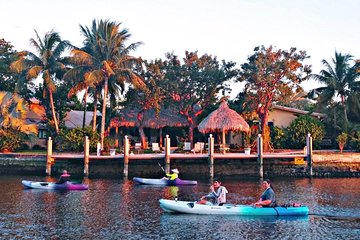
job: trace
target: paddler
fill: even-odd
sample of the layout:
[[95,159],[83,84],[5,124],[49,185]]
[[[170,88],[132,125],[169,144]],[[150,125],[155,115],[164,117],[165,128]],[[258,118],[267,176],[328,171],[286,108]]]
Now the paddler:
[[70,174],[68,174],[67,170],[63,170],[63,172],[59,179],[57,183],[60,184],[62,184],[68,181],[70,181]]

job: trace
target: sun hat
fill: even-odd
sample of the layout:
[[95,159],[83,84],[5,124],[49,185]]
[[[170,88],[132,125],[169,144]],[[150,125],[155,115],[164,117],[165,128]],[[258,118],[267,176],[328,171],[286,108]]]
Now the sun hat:
[[171,173],[172,172],[179,174],[179,172],[177,168],[173,169],[171,169]]

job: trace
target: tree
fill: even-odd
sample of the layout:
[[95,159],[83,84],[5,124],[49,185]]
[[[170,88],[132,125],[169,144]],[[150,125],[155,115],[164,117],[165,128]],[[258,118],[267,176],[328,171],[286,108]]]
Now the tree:
[[42,40],[35,29],[36,39],[31,38],[30,41],[31,45],[35,48],[37,54],[27,51],[23,51],[18,54],[19,58],[11,64],[11,68],[15,71],[19,73],[26,70],[26,78],[30,80],[34,80],[41,76],[43,83],[43,99],[46,99],[48,94],[50,103],[51,113],[56,133],[59,133],[59,126],[54,104],[53,94],[56,90],[57,84],[59,84],[61,78],[66,70],[65,58],[61,56],[67,48],[70,47],[70,43],[61,39],[59,33],[52,31],[46,33]]
[[147,143],[145,137],[144,126],[143,122],[147,119],[144,119],[145,111],[150,111],[148,110],[154,109],[156,114],[158,114],[162,106],[163,100],[165,99],[166,95],[163,89],[159,85],[160,82],[164,81],[164,73],[160,70],[163,65],[162,60],[157,60],[149,62],[144,61],[145,66],[145,70],[142,74],[146,88],[140,91],[130,87],[126,94],[125,99],[124,105],[128,107],[134,108],[139,110],[137,116],[137,125],[139,129],[139,133],[142,145],[145,149],[147,147]]
[[267,48],[261,46],[254,49],[255,53],[248,58],[248,62],[241,65],[241,70],[238,81],[245,81],[245,91],[247,95],[246,104],[250,105],[252,109],[255,109],[261,121],[261,128],[264,139],[264,151],[268,151],[270,147],[270,133],[267,126],[269,111],[273,103],[279,101],[284,97],[284,92],[280,89],[294,89],[299,88],[299,84],[308,77],[311,71],[309,66],[303,64],[303,61],[308,58],[308,57],[305,51],[301,51],[297,52],[296,48],[292,48],[288,51],[279,49],[278,51],[271,46]]
[[197,117],[202,113],[203,109],[217,101],[217,96],[222,90],[223,94],[230,91],[227,81],[231,80],[238,75],[234,62],[218,61],[217,58],[206,54],[198,56],[197,52],[191,52],[185,51],[185,57],[182,64],[176,55],[168,53],[163,65],[164,78],[166,79],[161,86],[167,94],[167,102],[172,103],[179,113],[187,118],[189,123],[189,141],[193,144],[193,133],[194,129],[197,125]]
[[14,60],[13,57],[16,52],[13,50],[13,46],[8,42],[3,39],[0,39],[0,82],[1,82],[0,86],[0,90],[2,91],[6,91],[13,92],[15,88],[15,85],[16,81],[13,76],[10,67],[11,62]]
[[[107,102],[108,98],[109,82],[116,84],[123,90],[126,81],[138,88],[145,88],[143,80],[136,70],[140,65],[142,60],[139,58],[128,55],[131,51],[136,50],[141,43],[139,42],[130,44],[127,46],[125,45],[131,36],[127,29],[120,29],[121,23],[118,23],[107,20],[101,20],[99,21],[93,20],[91,28],[80,26],[82,34],[85,36],[84,45],[84,49],[74,49],[72,52],[72,58],[87,70],[81,71],[87,73],[80,79],[84,79],[84,86],[89,86],[89,84],[97,85],[101,85],[103,94],[101,133],[101,146],[103,147],[104,143],[105,123]],[[93,113],[96,114],[95,108]]]
[[322,64],[324,65],[324,69],[318,74],[312,74],[311,77],[326,86],[318,88],[312,90],[320,94],[317,99],[319,104],[327,104],[335,97],[340,97],[343,109],[344,123],[343,127],[346,133],[348,126],[348,120],[346,104],[347,99],[353,91],[360,91],[360,81],[357,81],[360,75],[359,68],[359,63],[353,63],[353,57],[348,54],[344,55],[335,51],[335,58],[333,58],[331,62],[325,61],[327,60],[322,60]]
[[29,110],[26,101],[17,94],[9,93],[11,92],[0,91],[0,106],[1,110],[0,113],[0,127],[4,128],[8,128],[17,129],[27,134],[37,133],[37,126],[34,124],[26,124],[26,115]]

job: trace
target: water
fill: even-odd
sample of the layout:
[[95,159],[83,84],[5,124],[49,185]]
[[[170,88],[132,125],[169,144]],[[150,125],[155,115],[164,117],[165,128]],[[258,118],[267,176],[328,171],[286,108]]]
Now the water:
[[[356,178],[350,179],[273,179],[278,202],[283,203],[291,203],[296,202],[308,205],[310,210],[310,215],[306,217],[256,217],[168,214],[161,210],[157,201],[161,198],[172,198],[177,195],[179,200],[195,200],[208,191],[209,183],[205,181],[201,182],[196,186],[178,187],[160,187],[136,185],[131,181],[125,181],[118,179],[85,179],[91,188],[87,191],[57,191],[27,190],[22,188],[21,179],[40,180],[45,178],[24,176],[0,176],[0,239],[348,239],[360,239],[360,179]],[[229,189],[228,201],[232,203],[248,204],[255,202],[262,192],[260,181],[252,179],[240,179],[238,180],[226,180],[222,183]],[[45,180],[56,180],[51,177]]]

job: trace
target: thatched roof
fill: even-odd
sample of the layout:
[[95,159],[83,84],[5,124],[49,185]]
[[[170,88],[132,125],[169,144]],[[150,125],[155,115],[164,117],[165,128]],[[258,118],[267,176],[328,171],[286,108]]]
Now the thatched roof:
[[250,129],[248,124],[242,117],[242,116],[235,111],[229,108],[226,102],[224,101],[220,104],[219,108],[211,113],[204,119],[201,122],[198,126],[198,130],[203,133],[214,132],[220,132],[224,131],[226,132],[231,130],[234,131],[243,131],[248,132]]
[[[161,109],[157,115],[155,109],[145,110],[142,116],[142,126],[148,128],[159,129],[167,126],[172,127],[177,127],[188,126],[188,120],[183,116],[170,109]],[[109,127],[118,127],[122,126],[131,127],[138,126],[139,122],[138,120],[139,110],[137,109],[131,109],[127,108],[121,110],[120,116],[112,119]]]

